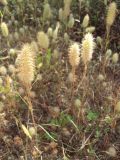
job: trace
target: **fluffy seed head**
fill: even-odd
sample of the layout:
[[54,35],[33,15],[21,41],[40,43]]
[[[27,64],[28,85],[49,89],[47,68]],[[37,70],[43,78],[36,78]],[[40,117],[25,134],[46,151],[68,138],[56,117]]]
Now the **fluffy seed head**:
[[64,39],[66,44],[68,44],[69,40],[69,36],[66,31],[64,34]]
[[93,26],[89,27],[87,27],[85,31],[88,33],[88,32],[93,33],[95,31],[95,27]]
[[56,40],[58,36],[58,33],[60,25],[59,22],[57,22],[55,30],[53,32],[53,39]]
[[38,45],[36,41],[32,41],[31,44],[31,49],[33,50],[33,54],[34,52],[36,57],[36,53],[37,54],[39,50]]
[[110,57],[112,54],[112,50],[110,49],[108,49],[105,54],[106,56],[106,57],[110,58]]
[[6,75],[7,74],[7,70],[5,66],[1,66],[0,69],[0,74],[2,75]]
[[31,98],[35,98],[36,97],[36,93],[34,91],[30,91],[30,96]]
[[30,127],[29,130],[29,132],[32,137],[36,135],[36,129],[34,127]]
[[70,13],[70,8],[72,0],[64,0],[64,7],[63,14],[65,20],[69,15]]
[[49,4],[47,2],[44,6],[43,17],[44,20],[50,19],[52,16],[52,12]]
[[60,114],[60,108],[58,107],[50,107],[49,111],[51,116],[54,118],[58,118]]
[[62,8],[60,8],[59,11],[59,20],[62,21],[63,21],[63,18],[64,14],[63,16],[64,13]]
[[0,0],[0,3],[4,5],[7,5],[8,4],[7,0]]
[[85,28],[88,26],[89,22],[89,15],[87,14],[84,18],[82,23],[82,27]]
[[81,102],[80,99],[75,99],[74,103],[75,107],[79,108],[81,106]]
[[68,76],[68,82],[72,83],[76,81],[77,78],[76,75],[71,72],[70,72]]
[[111,26],[114,22],[116,16],[117,6],[115,2],[111,2],[113,3],[110,3],[107,14],[106,22],[107,26]]
[[97,36],[96,40],[98,45],[101,45],[102,43],[102,38],[99,36]]
[[21,86],[18,90],[18,91],[20,95],[24,95],[25,91]]
[[71,13],[69,19],[68,23],[68,27],[71,28],[74,26],[74,22],[75,22],[74,18],[72,14]]
[[52,57],[53,55],[53,59],[56,59],[54,60],[58,59],[59,55],[59,51],[56,49],[54,49],[53,53]]
[[35,64],[34,60],[33,51],[31,49],[30,45],[27,43],[23,45],[21,52],[18,56],[17,59],[16,64],[17,62],[18,77],[23,86],[26,87],[26,88],[31,86],[31,82],[32,82],[34,78]]
[[82,41],[82,49],[81,53],[82,59],[84,64],[86,65],[88,61],[89,62],[92,58],[92,56],[94,48],[94,42],[93,35],[91,33],[87,33]]
[[11,48],[8,53],[10,56],[15,56],[16,54],[16,50],[12,48]]
[[117,152],[115,148],[116,147],[112,147],[112,146],[108,148],[107,153],[110,157],[116,157],[117,156]]
[[79,65],[80,57],[79,58],[80,54],[80,49],[78,44],[76,43],[75,43],[71,45],[69,49],[69,62],[73,68],[77,67]]
[[19,34],[20,33],[16,32],[14,34],[14,38],[17,42],[19,39]]
[[13,44],[14,39],[14,35],[13,34],[9,34],[8,39],[11,45],[12,42]]
[[8,37],[9,33],[9,31],[6,23],[4,22],[2,22],[1,25],[1,30],[4,37]]
[[50,27],[49,26],[47,33],[48,36],[51,37],[53,36],[53,29]]
[[106,78],[101,74],[98,75],[98,80],[101,81],[102,81]]
[[14,65],[10,64],[8,67],[8,71],[13,74],[14,72],[15,74],[15,69]]
[[48,49],[49,45],[49,39],[47,34],[46,34],[42,31],[40,32],[38,32],[37,37],[38,42],[39,46],[45,49]]
[[119,59],[119,54],[118,53],[114,53],[112,57],[112,59],[113,63],[117,63]]
[[115,106],[115,110],[118,112],[120,112],[120,102],[119,100]]
[[20,28],[19,31],[23,36],[25,33],[25,29],[24,28]]

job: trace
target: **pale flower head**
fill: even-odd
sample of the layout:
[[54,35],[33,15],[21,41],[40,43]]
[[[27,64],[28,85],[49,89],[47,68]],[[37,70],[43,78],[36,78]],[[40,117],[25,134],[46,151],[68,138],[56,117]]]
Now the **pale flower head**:
[[80,61],[80,56],[79,58],[80,54],[80,49],[78,43],[75,43],[71,45],[69,49],[69,62],[73,68],[77,67],[78,66]]
[[94,50],[94,46],[95,46],[93,35],[91,33],[87,33],[84,37],[84,39],[82,41],[82,47],[81,56],[84,63],[85,64],[91,60],[92,59],[92,55]]

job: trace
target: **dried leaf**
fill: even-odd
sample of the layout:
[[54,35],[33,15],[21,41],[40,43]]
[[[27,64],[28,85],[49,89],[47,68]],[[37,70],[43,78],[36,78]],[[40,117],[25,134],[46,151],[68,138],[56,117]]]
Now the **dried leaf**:
[[27,128],[22,124],[21,126],[23,130],[27,137],[29,137],[31,141],[32,138]]

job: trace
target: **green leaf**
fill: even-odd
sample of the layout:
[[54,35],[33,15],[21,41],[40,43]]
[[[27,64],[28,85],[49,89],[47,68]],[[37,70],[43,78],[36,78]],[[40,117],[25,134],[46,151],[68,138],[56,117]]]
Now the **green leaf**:
[[93,121],[97,119],[98,117],[98,113],[90,111],[89,110],[87,117],[87,118],[89,121]]
[[46,57],[45,56],[46,64],[49,66],[50,65],[52,53],[51,54],[51,49],[48,49]]
[[[46,133],[44,134],[46,135],[44,135],[47,140],[56,140],[57,138],[57,133],[55,133],[51,132],[49,135]],[[50,135],[52,136],[49,136]],[[51,137],[52,137],[52,138],[51,139]]]
[[97,128],[95,137],[98,138],[100,137],[100,132]]
[[64,126],[68,124],[69,123],[71,123],[70,120],[71,119],[73,118],[69,115],[62,112],[59,119],[59,124],[62,126]]
[[39,54],[36,59],[36,64],[38,65],[42,62],[42,58]]

